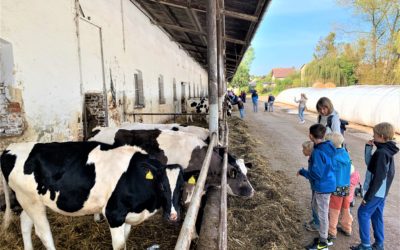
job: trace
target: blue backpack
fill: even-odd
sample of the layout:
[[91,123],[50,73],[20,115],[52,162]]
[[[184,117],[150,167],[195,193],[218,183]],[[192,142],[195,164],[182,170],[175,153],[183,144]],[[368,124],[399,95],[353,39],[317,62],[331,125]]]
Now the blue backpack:
[[335,193],[333,194],[340,196],[346,196],[349,194],[350,180],[351,164],[351,160],[349,155],[345,148],[337,148],[334,155],[332,158],[333,163],[333,167],[336,179],[336,184],[337,188]]

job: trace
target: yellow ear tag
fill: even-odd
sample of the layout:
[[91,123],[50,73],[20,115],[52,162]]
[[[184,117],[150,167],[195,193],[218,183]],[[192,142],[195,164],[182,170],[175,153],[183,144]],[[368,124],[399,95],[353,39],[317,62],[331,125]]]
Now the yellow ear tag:
[[148,171],[146,174],[145,178],[148,180],[153,180],[154,178],[151,172],[152,171]]
[[188,181],[188,184],[195,185],[196,184],[196,180],[194,176],[191,176]]

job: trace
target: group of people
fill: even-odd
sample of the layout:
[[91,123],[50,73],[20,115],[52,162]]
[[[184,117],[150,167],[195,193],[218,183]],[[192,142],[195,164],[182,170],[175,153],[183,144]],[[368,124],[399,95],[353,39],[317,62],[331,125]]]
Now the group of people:
[[[297,173],[310,181],[312,194],[312,220],[304,224],[308,231],[319,231],[319,237],[315,238],[311,244],[305,248],[309,249],[328,249],[333,243],[337,236],[338,231],[347,236],[351,236],[353,219],[350,210],[350,205],[354,196],[355,187],[359,181],[359,174],[355,170],[348,152],[344,145],[344,138],[340,126],[341,122],[338,114],[334,109],[331,101],[325,97],[321,97],[315,106],[319,114],[317,123],[308,128],[310,141],[303,142],[303,154],[308,157],[308,168],[301,168]],[[367,142],[365,146],[365,161],[367,165],[364,187],[363,199],[358,209],[358,220],[361,243],[350,248],[354,250],[384,250],[384,228],[383,213],[385,201],[394,177],[394,162],[393,157],[399,150],[394,141],[394,128],[390,123],[382,122],[373,127],[373,139]],[[303,93],[301,99],[295,101],[299,103],[299,114],[300,122],[304,124],[304,116],[300,114],[304,109],[307,98]],[[375,242],[371,245],[370,238],[370,222],[373,227]],[[372,149],[375,145],[375,151],[372,155]]]
[[227,95],[232,105],[238,105],[239,112],[240,114],[240,118],[243,119],[244,117],[245,112],[244,111],[244,104],[246,101],[246,94],[243,90],[239,96],[235,95],[234,91],[228,90],[228,95]]

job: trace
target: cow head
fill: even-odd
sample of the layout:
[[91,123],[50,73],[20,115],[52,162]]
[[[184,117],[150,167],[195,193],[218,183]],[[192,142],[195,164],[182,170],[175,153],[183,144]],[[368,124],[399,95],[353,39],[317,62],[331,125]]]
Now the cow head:
[[231,195],[239,196],[244,197],[252,197],[254,194],[254,189],[250,183],[247,177],[247,166],[251,166],[245,164],[243,159],[236,159],[231,155],[228,154],[228,161],[227,176],[228,174],[227,183],[227,192]]
[[162,205],[164,213],[164,218],[171,222],[175,223],[179,221],[180,217],[181,204],[180,204],[183,186],[184,182],[183,175],[183,171],[180,165],[172,164],[173,165],[168,165],[162,170],[160,187],[162,192],[162,197],[164,201]]

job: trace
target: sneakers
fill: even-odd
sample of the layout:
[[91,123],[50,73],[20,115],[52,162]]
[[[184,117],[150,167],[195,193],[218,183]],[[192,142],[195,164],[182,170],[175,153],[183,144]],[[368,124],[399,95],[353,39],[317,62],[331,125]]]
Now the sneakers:
[[375,242],[372,246],[372,249],[375,250],[384,250],[384,246],[382,245],[380,245],[376,243]]
[[299,124],[304,124],[305,122],[305,120],[301,120],[303,121],[299,121]]
[[314,241],[309,245],[305,247],[308,250],[317,250],[328,249],[328,244],[326,242],[322,242],[318,239],[320,238],[314,238]]
[[336,238],[336,236],[331,236],[333,235],[328,234],[327,243],[328,246],[333,246],[334,242],[334,241]]
[[374,249],[370,246],[364,246],[364,245],[360,243],[359,245],[350,247],[351,250],[372,250]]
[[337,229],[338,233],[339,232],[346,236],[350,237],[351,235],[351,233],[344,230],[343,228],[339,227]]
[[320,226],[316,224],[312,221],[308,222],[310,223],[305,223],[304,226],[307,231],[315,232],[318,231],[319,227]]

